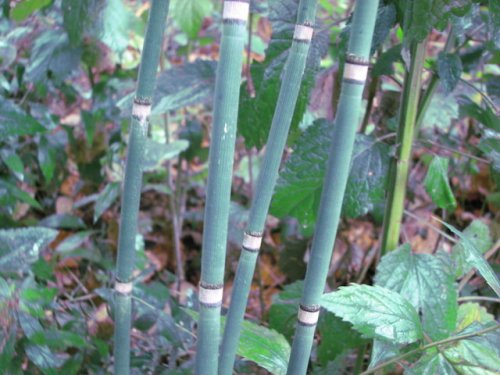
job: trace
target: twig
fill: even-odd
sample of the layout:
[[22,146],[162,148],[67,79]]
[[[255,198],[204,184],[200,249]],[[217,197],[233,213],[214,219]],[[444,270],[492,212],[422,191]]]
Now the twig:
[[479,301],[491,302],[496,303],[500,303],[500,298],[493,297],[479,296],[467,296],[463,297],[460,297],[458,298],[458,302],[462,302]]
[[362,375],[366,375],[374,373],[379,370],[387,366],[411,356],[420,352],[428,350],[428,349],[442,345],[453,343],[462,340],[469,338],[479,336],[491,332],[500,328],[500,323],[493,326],[476,332],[463,335],[454,336],[438,341],[428,344],[416,349],[410,351],[401,355],[397,356],[374,367],[360,374]]
[[479,157],[463,151],[451,148],[430,140],[420,140],[416,142],[422,143],[426,143],[450,152],[457,153],[465,157],[467,157],[483,163],[490,164],[492,163],[489,160]]
[[[450,241],[454,243],[455,243],[459,242],[457,240],[438,228],[431,224],[427,221],[414,214],[407,210],[404,210],[405,215],[406,215],[424,224],[432,229]],[[433,216],[431,217],[441,222],[441,220],[437,218]]]

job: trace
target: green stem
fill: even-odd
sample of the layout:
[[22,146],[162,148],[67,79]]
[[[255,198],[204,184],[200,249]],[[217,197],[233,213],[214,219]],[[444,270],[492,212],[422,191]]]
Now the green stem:
[[459,303],[463,302],[482,301],[487,302],[500,303],[500,298],[493,297],[479,296],[466,296],[464,297],[459,297],[458,300]]
[[388,184],[390,189],[387,198],[386,204],[384,225],[381,248],[383,254],[389,251],[396,249],[399,243],[399,237],[404,208],[407,182],[413,142],[416,126],[417,113],[418,109],[421,86],[421,80],[426,48],[426,40],[412,45],[410,70],[406,72],[405,80],[402,97],[402,105],[399,117],[399,123],[396,142],[397,148],[396,155],[391,164]]
[[362,371],[364,363],[365,356],[367,345],[363,345],[359,347],[356,361],[353,373],[356,375],[359,375]]
[[208,178],[204,219],[205,225],[203,235],[201,277],[199,296],[200,310],[198,325],[198,336],[196,362],[196,375],[216,375],[218,371],[218,358],[220,334],[220,314],[222,299],[229,215],[233,163],[236,135],[238,109],[245,39],[249,5],[248,0],[226,0],[224,3],[222,36],[220,46],[220,57],[217,69],[214,97],[214,108],[208,169]]
[[395,357],[374,367],[369,369],[360,375],[366,375],[374,373],[379,370],[406,358],[435,347],[448,344],[454,343],[458,341],[473,337],[480,336],[485,334],[496,330],[500,328],[499,324],[494,325],[479,331],[463,335],[454,336],[438,341],[430,343],[421,347]]
[[266,146],[266,150],[258,178],[255,193],[252,200],[249,220],[244,237],[241,253],[235,277],[231,298],[231,302],[227,316],[221,351],[219,375],[231,375],[234,363],[249,293],[261,243],[266,220],[272,196],[278,175],[281,161],[298,96],[310,46],[315,18],[317,0],[301,0],[298,7],[297,22],[291,48],[284,70],[282,82],[268,140]]
[[149,124],[149,117],[159,61],[169,2],[164,0],[153,0],[149,15],[137,85],[132,114],[121,204],[120,223],[117,263],[116,267],[115,300],[114,374],[126,375],[130,372],[130,330],[132,321],[131,314],[132,273],[135,265],[135,247],[138,215],[142,182],[142,166],[146,136]]
[[304,282],[304,290],[301,297],[298,314],[298,320],[287,371],[287,375],[304,375],[307,370],[320,308],[320,299],[323,294],[340,217],[341,209],[348,177],[354,144],[356,130],[360,120],[361,101],[367,75],[370,49],[372,41],[378,6],[378,0],[357,0],[352,22],[341,93],[332,137],[332,141],[320,203],[318,217],[313,240],[311,254]]

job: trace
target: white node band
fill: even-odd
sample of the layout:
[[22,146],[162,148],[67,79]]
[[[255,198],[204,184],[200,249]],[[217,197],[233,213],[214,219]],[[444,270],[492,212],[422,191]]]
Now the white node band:
[[247,21],[249,12],[249,3],[240,1],[224,1],[223,18],[225,20],[236,20]]
[[344,69],[344,79],[353,80],[362,82],[366,81],[367,76],[368,72],[368,65],[360,65],[356,64],[346,63]]
[[133,105],[132,112],[132,116],[136,117],[140,119],[146,119],[150,116],[151,110],[151,104],[145,104],[134,102]]
[[314,29],[311,27],[303,25],[295,25],[294,35],[293,38],[297,40],[306,41],[311,41],[313,35]]
[[242,246],[243,247],[250,250],[259,251],[261,246],[262,240],[262,235],[260,236],[256,236],[245,233],[244,232],[244,236]]
[[298,314],[298,321],[303,324],[308,325],[313,325],[317,324],[319,317],[319,315],[320,311],[318,310],[313,312],[304,310],[303,309],[299,307]]
[[123,283],[116,281],[115,283],[114,290],[121,294],[128,294],[132,292],[133,286],[132,282],[124,283]]
[[208,289],[201,286],[200,285],[199,296],[199,301],[201,304],[210,305],[218,305],[222,303],[223,295],[223,288],[215,289]]

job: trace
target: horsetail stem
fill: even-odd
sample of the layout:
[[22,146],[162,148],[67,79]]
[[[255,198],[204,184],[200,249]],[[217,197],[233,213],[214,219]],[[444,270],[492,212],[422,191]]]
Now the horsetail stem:
[[161,49],[163,35],[169,4],[169,0],[153,0],[149,14],[141,60],[136,92],[132,110],[131,127],[130,131],[121,203],[120,224],[115,281],[115,323],[114,346],[114,374],[129,375],[130,367],[130,343],[131,313],[132,274],[135,262],[135,248],[137,228],[137,222],[140,200],[142,180],[142,165],[150,111]]
[[220,56],[216,75],[213,122],[209,155],[208,178],[204,223],[202,255],[201,278],[199,296],[200,308],[196,362],[196,374],[217,375],[220,332],[220,312],[222,303],[228,220],[229,216],[233,161],[236,134],[236,130],[244,46],[246,37],[246,25],[249,12],[249,0],[225,0],[223,12],[223,28],[220,49]]
[[319,213],[312,246],[311,255],[306,274],[303,291],[298,311],[298,321],[292,347],[291,355],[287,371],[288,375],[301,375],[306,373],[320,310],[320,299],[323,293],[336,235],[345,190],[348,177],[357,126],[359,122],[362,94],[368,71],[369,56],[378,6],[378,0],[357,0],[352,22],[338,110],[333,131],[332,141],[319,208]]
[[317,0],[301,0],[299,5],[297,19],[291,49],[284,70],[282,82],[263,161],[251,206],[249,222],[245,233],[239,262],[232,291],[231,302],[227,316],[221,350],[219,369],[219,375],[231,375],[235,358],[243,320],[250,288],[262,239],[267,214],[278,175],[281,160],[299,92],[313,33],[313,29]]

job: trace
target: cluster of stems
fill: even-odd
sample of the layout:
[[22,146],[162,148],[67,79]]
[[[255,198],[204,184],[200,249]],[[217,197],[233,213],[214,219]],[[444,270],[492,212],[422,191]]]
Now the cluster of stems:
[[114,370],[115,374],[126,375],[130,373],[130,346],[132,278],[135,262],[135,248],[137,228],[137,223],[142,183],[142,167],[153,94],[161,50],[163,35],[169,4],[169,0],[153,0],[150,11],[141,59],[138,81],[133,105],[125,172],[121,202],[121,207],[118,252],[115,280],[115,301]]
[[304,287],[298,311],[298,319],[287,374],[292,375],[302,375],[306,373],[320,310],[320,300],[323,293],[339,221],[343,199],[349,172],[356,130],[360,121],[360,111],[362,96],[368,70],[370,50],[378,7],[378,0],[357,0],[355,8],[351,28],[339,104],[334,126],[332,140],[319,208],[319,213],[314,235],[311,253],[304,283]]
[[267,215],[278,175],[281,160],[297,100],[312,38],[315,19],[317,0],[301,0],[298,9],[297,19],[291,48],[284,68],[283,77],[263,160],[251,206],[248,224],[245,233],[231,297],[231,302],[227,316],[221,349],[219,367],[219,375],[231,375],[235,358],[251,284],[261,243]]
[[204,223],[202,254],[201,279],[199,291],[200,314],[198,324],[198,335],[196,361],[196,374],[216,375],[218,371],[218,361],[220,334],[220,316],[223,293],[223,286],[232,176],[233,160],[235,145],[237,119],[244,47],[246,36],[246,27],[249,11],[249,0],[225,0],[223,11],[223,27],[220,45],[220,56],[216,74],[213,121],[209,154],[208,177]]

